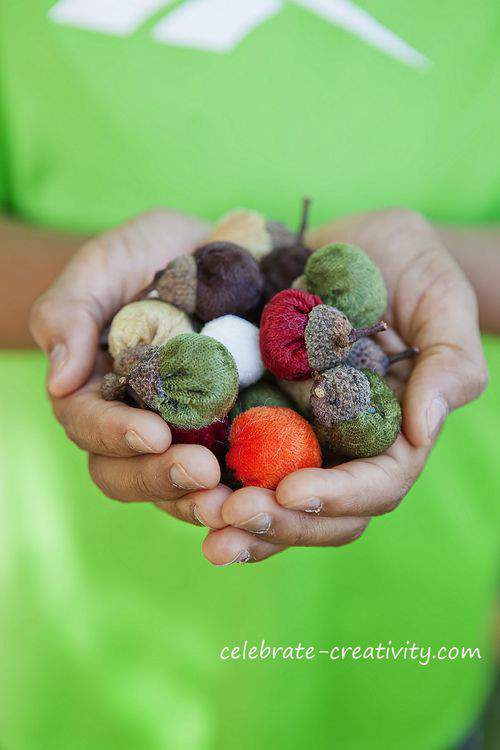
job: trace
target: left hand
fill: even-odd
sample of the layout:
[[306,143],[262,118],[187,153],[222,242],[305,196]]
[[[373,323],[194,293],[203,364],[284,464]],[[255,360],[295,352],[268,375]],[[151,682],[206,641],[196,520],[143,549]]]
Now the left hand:
[[469,283],[428,222],[419,214],[406,210],[394,209],[336,221],[311,232],[308,239],[310,246],[317,248],[334,241],[352,242],[362,247],[382,270],[388,290],[388,309],[385,318],[395,332],[391,341],[388,333],[385,340],[393,351],[403,347],[395,341],[418,347],[420,352],[413,367],[403,362],[394,367],[391,384],[402,394],[403,428],[394,445],[384,454],[373,458],[352,460],[328,469],[304,469],[289,475],[279,485],[276,492],[254,487],[243,488],[229,495],[221,509],[223,521],[230,526],[209,533],[202,547],[208,560],[218,565],[262,560],[290,546],[337,546],[347,544],[362,535],[372,517],[392,511],[398,506],[421,472],[448,413],[480,395],[489,381],[480,339],[476,298]]

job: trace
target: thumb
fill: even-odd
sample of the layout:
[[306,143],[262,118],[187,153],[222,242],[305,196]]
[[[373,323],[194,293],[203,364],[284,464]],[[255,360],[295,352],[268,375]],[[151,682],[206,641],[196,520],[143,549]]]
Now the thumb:
[[86,243],[70,262],[58,279],[33,306],[30,318],[30,331],[34,339],[48,356],[50,364],[48,382],[49,393],[55,397],[62,397],[70,394],[85,383],[92,371],[98,347],[100,332],[116,312],[150,282],[155,272],[175,257],[189,251],[205,238],[209,225],[189,216],[171,211],[159,209],[139,216],[126,224]]

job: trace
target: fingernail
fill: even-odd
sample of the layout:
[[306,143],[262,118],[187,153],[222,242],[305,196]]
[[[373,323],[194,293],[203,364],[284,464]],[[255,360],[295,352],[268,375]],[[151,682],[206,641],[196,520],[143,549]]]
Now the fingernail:
[[169,477],[172,484],[177,488],[186,490],[207,489],[188,474],[182,465],[177,463],[172,465],[169,471]]
[[200,525],[205,527],[210,528],[209,524],[203,519],[200,513],[197,505],[194,505],[192,509],[193,516]]
[[428,436],[430,441],[435,439],[447,415],[447,405],[441,397],[436,398],[434,398],[427,410],[427,422]]
[[49,355],[50,365],[49,382],[52,383],[58,376],[66,364],[68,352],[67,348],[63,343],[59,343],[51,350]]
[[225,567],[236,563],[243,564],[247,563],[252,559],[250,554],[248,550],[241,550],[233,559],[226,563],[220,564],[216,567]]
[[317,498],[310,498],[297,504],[292,506],[287,506],[291,510],[298,510],[303,511],[309,513],[318,513],[323,509],[323,504],[321,500]]
[[141,453],[156,453],[157,451],[151,446],[137,433],[133,430],[128,430],[125,434],[124,438],[126,443],[130,449],[136,452]]
[[260,534],[269,532],[272,522],[272,518],[269,514],[263,513],[259,513],[242,523],[237,524],[238,528],[244,529],[252,533]]

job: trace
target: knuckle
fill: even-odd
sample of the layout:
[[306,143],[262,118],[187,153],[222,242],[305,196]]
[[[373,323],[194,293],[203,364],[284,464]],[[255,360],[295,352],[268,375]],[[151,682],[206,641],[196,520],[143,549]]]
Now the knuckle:
[[41,333],[41,329],[45,327],[49,319],[52,307],[50,300],[46,295],[42,295],[32,305],[29,316],[29,331],[38,344]]
[[132,477],[132,482],[134,490],[138,496],[156,501],[160,501],[163,499],[159,491],[158,483],[158,477],[142,471],[136,471]]
[[93,482],[105,496],[111,499],[119,499],[113,491],[105,472],[105,461],[90,453],[88,463],[88,468],[90,476]]

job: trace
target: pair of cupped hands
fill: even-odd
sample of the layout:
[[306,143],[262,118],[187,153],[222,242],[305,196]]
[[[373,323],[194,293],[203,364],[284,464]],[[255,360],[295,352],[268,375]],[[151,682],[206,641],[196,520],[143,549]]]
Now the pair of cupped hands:
[[106,496],[126,503],[147,502],[187,523],[208,527],[202,549],[206,558],[215,565],[261,561],[291,546],[341,546],[361,537],[372,517],[394,510],[420,474],[448,413],[480,395],[489,378],[480,341],[476,298],[466,278],[424,217],[411,211],[396,209],[334,221],[308,233],[308,245],[315,248],[334,241],[352,242],[362,247],[382,270],[388,289],[388,309],[385,317],[391,329],[379,339],[390,352],[411,344],[421,351],[415,361],[394,366],[391,384],[402,398],[403,430],[387,453],[373,458],[348,461],[328,469],[304,469],[287,476],[274,492],[253,486],[233,491],[220,483],[220,468],[214,455],[202,445],[172,445],[169,427],[157,414],[116,402],[105,402],[98,393],[102,375],[110,369],[109,359],[99,350],[100,332],[116,312],[150,282],[155,272],[176,256],[190,252],[207,237],[209,226],[203,221],[168,210],[155,210],[86,243],[47,292],[34,305],[31,317],[31,334],[49,358],[48,389],[56,417],[72,441],[89,454],[90,476]]

